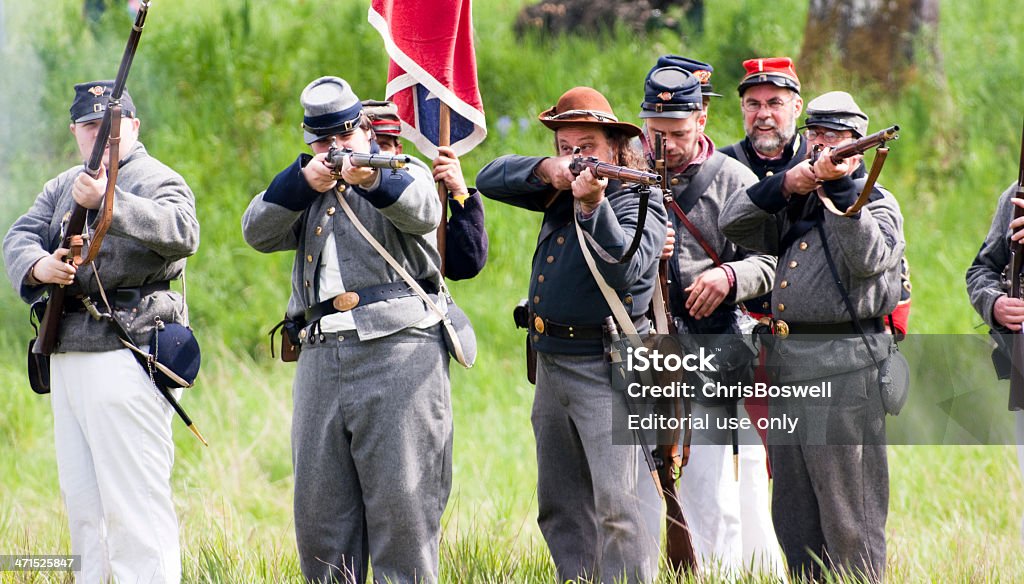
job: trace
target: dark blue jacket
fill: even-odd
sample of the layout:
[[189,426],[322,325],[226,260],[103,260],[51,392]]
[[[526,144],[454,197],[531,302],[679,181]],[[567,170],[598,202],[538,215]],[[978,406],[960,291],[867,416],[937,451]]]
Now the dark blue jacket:
[[[477,188],[485,197],[544,214],[533,261],[529,301],[531,313],[561,324],[599,326],[611,312],[585,262],[573,223],[573,198],[569,192],[560,192],[539,180],[532,171],[544,158],[509,155],[494,160],[482,169],[476,178]],[[635,319],[645,314],[650,303],[657,277],[658,262],[666,237],[666,215],[659,190],[653,188],[639,249],[629,261],[621,264],[607,263],[594,253],[599,271],[621,300],[628,313]],[[610,181],[604,201],[589,218],[580,218],[580,224],[612,257],[620,257],[627,250],[637,227],[639,197],[635,194],[613,195],[620,186]],[[538,352],[569,354],[599,354],[603,349],[601,341],[569,340],[531,333],[534,346]]]

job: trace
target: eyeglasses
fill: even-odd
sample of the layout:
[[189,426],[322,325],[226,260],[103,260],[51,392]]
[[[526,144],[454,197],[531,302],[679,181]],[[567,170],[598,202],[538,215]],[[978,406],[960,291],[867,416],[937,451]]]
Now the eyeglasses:
[[582,110],[575,109],[563,112],[552,116],[549,116],[545,119],[552,120],[557,120],[570,117],[591,116],[602,122],[618,122],[618,118],[609,113],[586,109]]
[[772,112],[778,112],[785,106],[793,101],[792,99],[788,100],[783,100],[779,98],[773,98],[766,102],[762,102],[755,100],[745,100],[742,104],[742,108],[745,112],[752,113],[759,112],[763,107],[767,107],[768,110]]
[[833,144],[849,137],[845,132],[840,132],[829,130],[824,131],[811,129],[808,129],[805,134],[808,141],[820,141],[829,144]]

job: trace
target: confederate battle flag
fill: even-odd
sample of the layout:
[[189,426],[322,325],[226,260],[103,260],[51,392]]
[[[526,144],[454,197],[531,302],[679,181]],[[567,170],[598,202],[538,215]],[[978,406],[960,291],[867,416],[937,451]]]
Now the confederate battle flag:
[[450,108],[450,145],[460,157],[484,140],[486,133],[485,117],[477,83],[470,0],[372,0],[368,15],[369,22],[381,35],[390,58],[386,97],[397,105],[402,123],[402,136],[410,140],[428,158],[436,158],[439,141],[440,101]]

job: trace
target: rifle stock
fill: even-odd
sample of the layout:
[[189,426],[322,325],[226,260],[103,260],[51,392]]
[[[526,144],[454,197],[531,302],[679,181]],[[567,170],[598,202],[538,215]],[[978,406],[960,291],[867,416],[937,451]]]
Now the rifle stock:
[[[114,121],[113,114],[118,115],[116,124],[120,124],[120,101],[126,81],[141,35],[150,4],[149,0],[142,0],[123,54],[109,100],[90,156],[84,165],[84,171],[94,178],[99,176],[103,158]],[[55,348],[63,315],[66,291],[63,285],[50,285],[44,314],[40,322],[39,335],[32,349],[35,354],[50,355]],[[69,215],[65,217],[63,229],[61,247],[71,250],[65,258],[66,262],[82,265],[86,263],[80,255],[85,240],[84,233],[88,210],[75,203]],[[104,234],[100,231],[92,244],[89,255],[90,259],[95,257]],[[108,202],[104,214],[112,213],[112,199]],[[108,160],[108,168],[116,167],[119,160]],[[118,148],[111,148],[111,158],[118,156]],[[105,217],[100,220],[109,226],[110,217]],[[108,191],[112,193],[113,184],[109,184]],[[116,172],[109,181],[116,181]]]

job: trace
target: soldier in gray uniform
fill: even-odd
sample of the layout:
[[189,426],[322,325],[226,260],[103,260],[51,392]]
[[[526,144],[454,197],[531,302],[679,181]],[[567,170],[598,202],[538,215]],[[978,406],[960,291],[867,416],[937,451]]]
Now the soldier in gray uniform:
[[341,168],[328,167],[324,160],[331,143],[360,152],[377,151],[361,104],[344,79],[325,76],[310,83],[301,94],[304,135],[314,154],[302,154],[274,178],[267,189],[254,197],[242,220],[244,239],[259,252],[294,251],[289,317],[305,320],[293,389],[292,449],[295,478],[295,528],[302,574],[309,580],[364,582],[370,558],[375,579],[397,582],[433,582],[437,581],[440,520],[450,492],[452,431],[448,360],[438,318],[355,229],[336,196],[342,197],[367,229],[428,293],[436,294],[441,284],[435,238],[441,207],[429,173],[416,167],[393,171],[353,166],[347,156]]
[[[658,133],[666,138],[666,168],[673,201],[667,210],[676,239],[669,263],[669,303],[680,334],[739,335],[743,316],[737,304],[770,291],[777,261],[774,256],[750,252],[727,240],[718,227],[719,214],[729,196],[757,182],[757,176],[737,161],[717,151],[704,131],[708,116],[702,105],[702,86],[698,79],[682,66],[697,67],[692,59],[673,65],[679,57],[665,55],[647,75],[640,116],[649,140],[654,141]],[[769,513],[766,453],[755,430],[747,429],[741,443],[740,482],[734,478],[730,432],[695,431],[689,463],[682,474],[679,491],[695,551],[708,572],[734,576],[742,569],[774,571],[782,576],[784,569]],[[722,401],[697,400],[693,405],[693,415],[698,418],[724,419],[736,414],[747,417],[742,402],[734,409]],[[661,509],[651,492],[648,508]]]
[[[111,226],[94,262],[80,269],[64,261],[68,249],[59,248],[64,220],[75,204],[90,211],[86,222],[93,223],[105,195],[109,149],[104,154],[101,175],[95,180],[78,164],[48,181],[28,212],[14,223],[4,240],[4,256],[9,280],[25,302],[37,302],[50,285],[67,286],[58,344],[50,360],[55,445],[61,491],[67,510],[72,554],[83,556],[78,581],[178,583],[181,573],[178,525],[171,493],[170,479],[174,450],[171,427],[173,410],[128,348],[124,347],[109,323],[89,316],[84,299],[107,311],[100,294],[101,285],[115,315],[137,343],[148,343],[156,323],[182,323],[187,319],[184,298],[170,288],[169,281],[181,277],[187,259],[200,245],[194,194],[179,174],[151,156],[138,138],[141,123],[129,92],[123,91],[120,127],[120,161]],[[76,84],[70,126],[83,160],[90,157],[113,87],[112,80]]]
[[657,567],[657,533],[647,534],[637,495],[638,446],[612,444],[612,409],[625,407],[624,394],[612,390],[609,365],[604,358],[601,323],[611,312],[583,257],[573,220],[614,258],[623,256],[637,228],[643,229],[639,248],[629,261],[612,265],[594,254],[598,269],[643,333],[649,327],[644,315],[653,294],[658,258],[666,240],[666,218],[659,191],[652,194],[645,224],[638,228],[639,198],[635,193],[617,193],[622,185],[595,177],[588,169],[576,176],[568,169],[574,148],[601,161],[639,169],[646,168],[642,156],[628,144],[641,131],[634,125],[618,121],[605,97],[590,87],[576,87],[563,94],[556,105],[540,114],[540,122],[554,131],[558,157],[506,155],[491,162],[476,177],[477,187],[485,197],[544,214],[530,280],[530,339],[537,352],[537,376],[532,418],[537,447],[539,524],[555,563],[559,582],[582,577],[607,582],[624,577],[630,582],[653,580]]
[[[1024,317],[1024,300],[1010,297],[1007,293],[1007,282],[1005,271],[1010,263],[1010,242],[1024,240],[1024,218],[1013,219],[1015,207],[1024,208],[1024,200],[1014,198],[1018,186],[1012,183],[999,197],[990,229],[976,257],[966,272],[967,290],[972,304],[999,342],[993,360],[997,367],[1000,378],[1010,378],[1010,366],[1021,366],[1009,362],[1013,334],[1020,334]],[[1016,419],[1017,456],[1020,469],[1024,476],[1024,399],[1016,393],[1010,393],[1009,407]],[[1021,536],[1024,541],[1024,521],[1022,521]]]
[[[846,92],[830,92],[808,104],[808,139],[827,147],[816,162],[804,161],[783,173],[765,179],[728,200],[720,220],[723,232],[736,243],[780,256],[772,295],[776,334],[769,360],[777,383],[831,383],[831,398],[772,401],[771,417],[776,419],[785,414],[799,420],[795,434],[780,430],[769,432],[769,451],[774,481],[772,508],[774,525],[792,574],[821,575],[815,557],[822,558],[827,568],[881,581],[885,565],[885,525],[888,503],[888,477],[883,406],[880,393],[878,364],[884,364],[891,342],[882,319],[892,312],[900,298],[900,264],[905,248],[900,209],[895,197],[876,186],[867,205],[848,218],[826,210],[819,197],[829,197],[839,210],[849,209],[866,180],[850,178],[860,164],[859,156],[834,165],[828,155],[830,149],[867,134],[868,118]],[[774,214],[784,212],[781,232]],[[833,274],[842,282],[842,292]]]

